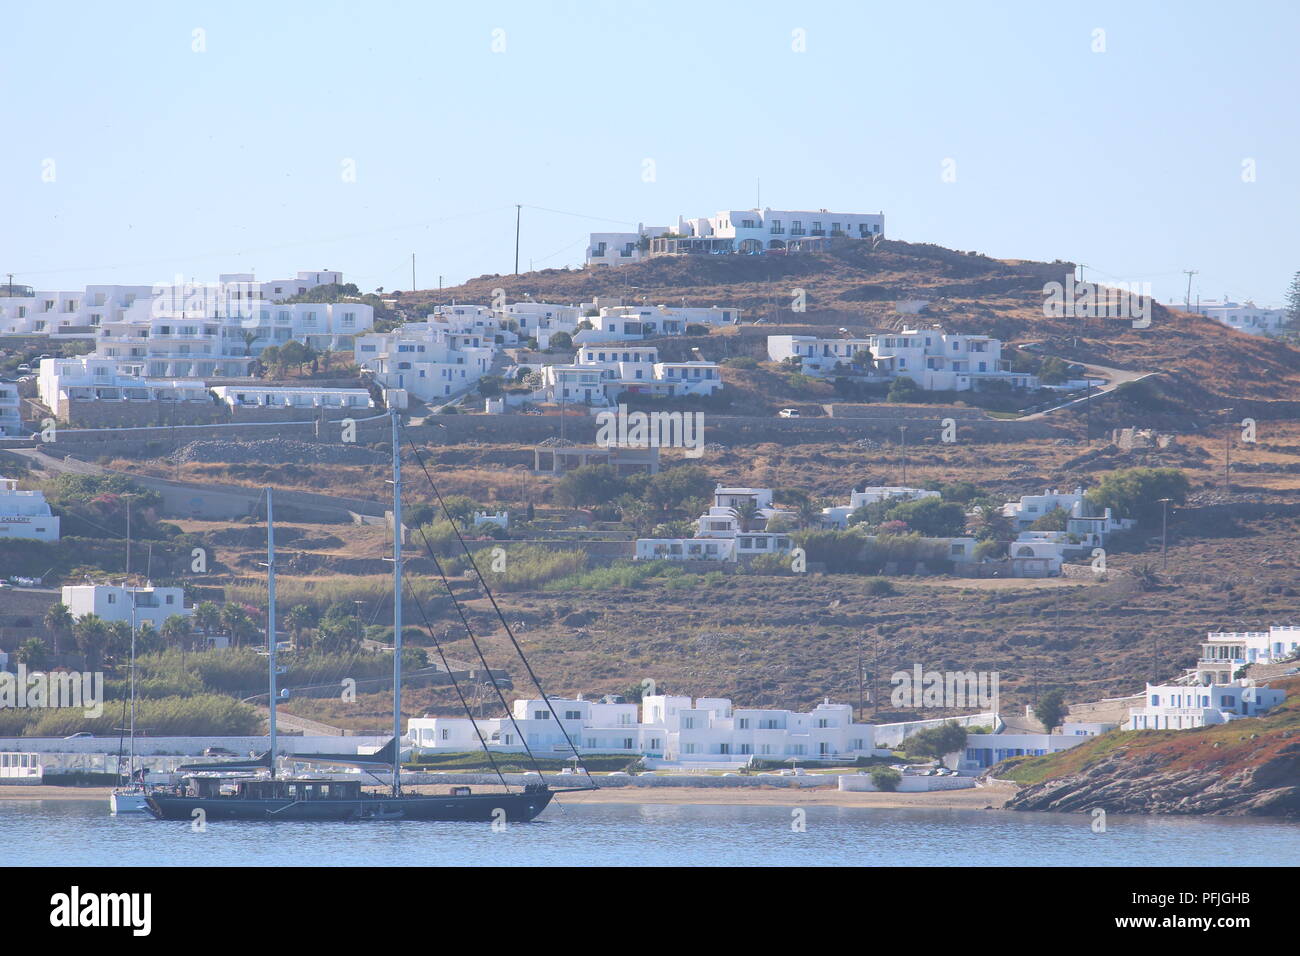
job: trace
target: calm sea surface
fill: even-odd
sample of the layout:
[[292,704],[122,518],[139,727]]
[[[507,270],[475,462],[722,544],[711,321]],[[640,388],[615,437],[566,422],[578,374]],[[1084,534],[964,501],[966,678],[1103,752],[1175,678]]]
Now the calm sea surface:
[[1280,865],[1300,865],[1300,824],[1208,818],[1108,817],[1106,833],[1093,833],[1089,816],[986,811],[901,810],[807,807],[806,832],[792,831],[792,810],[778,807],[624,805],[551,807],[536,821],[494,833],[487,824],[392,822],[332,824],[212,822],[205,833],[192,832],[188,823],[160,822],[146,816],[111,817],[105,801],[4,801],[0,803],[0,864],[17,866],[248,865],[724,865],[988,865],[1227,866],[1264,861]]

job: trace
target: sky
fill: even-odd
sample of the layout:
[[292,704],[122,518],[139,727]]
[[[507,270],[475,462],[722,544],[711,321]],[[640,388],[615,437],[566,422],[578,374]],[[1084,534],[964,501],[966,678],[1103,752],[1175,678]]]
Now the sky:
[[808,2],[367,2],[46,3],[8,6],[0,36],[0,76],[7,144],[0,152],[0,279],[60,291],[95,283],[143,284],[250,270],[266,280],[334,268],[364,289],[410,289],[412,253],[422,289],[514,269],[516,205],[520,205],[520,270],[581,264],[589,231],[624,230],[753,206],[884,213],[887,236],[999,256],[1085,263],[1087,279],[1147,283],[1161,301],[1182,301],[1192,269],[1191,295],[1279,304],[1300,261],[1296,214],[1300,211],[1300,4],[1292,2]]

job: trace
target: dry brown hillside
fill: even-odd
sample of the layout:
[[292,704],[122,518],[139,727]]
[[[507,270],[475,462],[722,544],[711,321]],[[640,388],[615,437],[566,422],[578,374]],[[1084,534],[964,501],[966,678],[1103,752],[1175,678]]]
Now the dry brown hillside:
[[[988,332],[1015,344],[1037,343],[1043,351],[1075,360],[1122,368],[1164,371],[1163,390],[1187,408],[1206,414],[1243,400],[1271,402],[1300,400],[1300,350],[1281,343],[1239,333],[1206,318],[1154,306],[1150,328],[1135,329],[1128,318],[1098,319],[1045,317],[1043,283],[1072,274],[1073,263],[1003,260],[921,244],[885,240],[873,248],[854,242],[832,252],[791,256],[661,257],[615,269],[544,270],[515,276],[485,275],[454,288],[405,294],[400,301],[411,315],[421,315],[436,303],[490,301],[494,289],[503,289],[508,298],[576,304],[600,294],[656,304],[737,305],[746,311],[746,319],[765,318],[764,333],[796,326],[844,327],[856,332],[913,323],[940,324],[953,331]],[[923,298],[931,303],[920,316],[903,316],[894,309],[896,301]],[[790,309],[794,289],[804,289],[808,312],[795,314]]]

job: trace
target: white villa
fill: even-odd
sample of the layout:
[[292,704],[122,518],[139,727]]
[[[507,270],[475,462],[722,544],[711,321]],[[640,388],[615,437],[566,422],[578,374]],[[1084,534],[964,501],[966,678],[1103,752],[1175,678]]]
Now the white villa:
[[307,409],[318,408],[341,409],[365,409],[374,407],[373,399],[368,389],[358,388],[292,387],[278,386],[242,386],[216,386],[211,390],[221,402],[233,408],[266,408]]
[[[767,337],[768,358],[775,363],[798,358],[801,371],[808,375],[823,376],[832,374],[838,371],[864,374],[874,372],[874,357],[871,352],[872,341],[871,337],[822,337],[810,335],[773,335]],[[865,362],[854,361],[860,353],[865,353]]]
[[849,504],[845,506],[833,506],[822,509],[823,522],[826,526],[844,529],[848,527],[848,518],[861,507],[885,500],[907,501],[940,496],[939,491],[899,486],[866,486],[851,490]]
[[365,334],[357,338],[355,352],[356,364],[372,372],[377,383],[389,388],[403,389],[422,401],[428,402],[455,396],[471,387],[491,368],[496,352],[495,331],[467,331],[465,325],[473,326],[480,316],[467,314],[456,317],[462,321],[455,327],[445,322],[427,321],[402,325],[390,332]]
[[[781,531],[768,524],[774,519],[794,519],[796,514],[773,507],[771,489],[716,486],[714,494],[714,504],[696,520],[696,536],[691,538],[641,538],[636,541],[635,560],[719,561],[736,562],[742,559],[765,554],[788,554],[794,546],[789,531]],[[748,503],[756,507],[755,515],[747,524],[735,510]]]
[[1187,729],[1222,723],[1241,718],[1257,716],[1280,704],[1286,698],[1282,690],[1256,686],[1250,680],[1240,679],[1226,683],[1145,685],[1147,705],[1131,709],[1126,730]]
[[45,541],[58,541],[60,536],[60,519],[53,515],[43,493],[38,490],[19,490],[17,479],[0,477],[0,539],[25,539]]
[[136,628],[146,620],[159,629],[167,618],[173,615],[192,616],[193,609],[184,607],[184,593],[181,587],[168,587],[89,584],[62,586],[61,601],[76,619],[92,613],[108,622],[117,621],[133,622]]
[[6,383],[0,383],[0,437],[16,437],[22,433],[21,412],[21,398],[17,385]]
[[593,327],[576,332],[572,337],[575,344],[630,341],[658,336],[683,335],[690,324],[709,326],[738,323],[742,311],[735,308],[672,307],[663,305],[614,305],[587,308],[585,318]]
[[42,402],[53,411],[58,418],[67,419],[69,404],[74,401],[119,402],[169,402],[211,404],[210,394],[203,380],[185,379],[160,379],[145,377],[145,366],[139,362],[85,355],[67,359],[42,359],[37,378],[38,393]]
[[[736,766],[753,757],[781,761],[793,758],[797,761],[868,756],[874,752],[873,725],[854,723],[851,706],[824,702],[806,714],[787,710],[734,708],[730,699],[658,695],[644,697],[640,706],[610,697],[597,701],[551,698],[558,722],[542,700],[515,700],[512,710],[513,718],[478,720],[492,750],[522,752],[524,742],[541,757],[570,753],[564,733],[585,753],[625,753],[631,758],[643,756],[674,762]],[[479,749],[478,739],[468,718],[425,717],[409,719],[407,734],[417,752],[461,752]]]
[[[905,329],[900,332],[883,332],[857,338],[780,335],[768,337],[768,358],[776,362],[798,357],[802,369],[808,374],[822,376],[838,373],[858,373],[889,379],[908,376],[925,390],[967,391],[989,382],[1002,382],[1016,388],[1035,389],[1040,383],[1035,375],[1010,370],[1009,361],[1002,359],[1002,341],[987,335],[948,333],[937,326],[925,330]],[[863,352],[871,355],[870,365],[855,361]]]
[[1200,314],[1213,319],[1224,325],[1252,335],[1277,336],[1289,326],[1288,310],[1258,307],[1251,301],[1242,304],[1225,299],[1220,300],[1201,300],[1192,305],[1174,304],[1173,308]]
[[712,394],[723,387],[720,368],[716,363],[704,361],[659,362],[657,347],[607,343],[580,345],[573,364],[543,366],[541,370],[543,382],[535,397],[541,400],[562,401],[594,405],[614,404],[625,393],[665,397]]
[[1281,626],[1273,625],[1266,631],[1228,632],[1210,632],[1201,646],[1201,655],[1197,669],[1188,674],[1207,674],[1214,683],[1225,683],[1232,679],[1238,670],[1252,664],[1273,664],[1295,658],[1300,652],[1300,627],[1291,625]]

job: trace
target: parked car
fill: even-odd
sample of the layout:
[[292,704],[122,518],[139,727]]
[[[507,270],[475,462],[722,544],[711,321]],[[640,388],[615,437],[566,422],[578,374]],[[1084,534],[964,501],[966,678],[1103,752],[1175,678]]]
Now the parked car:
[[67,740],[82,739],[93,738],[93,734],[89,732],[79,732],[67,736],[63,739]]
[[17,371],[20,373],[30,373],[33,371],[32,367],[28,364],[24,363],[17,366]]
[[203,756],[207,757],[226,756],[238,756],[235,752],[223,747],[215,746],[206,748],[203,752]]
[[778,413],[778,417],[790,419],[791,418],[798,418],[801,416],[797,408],[783,408]]

